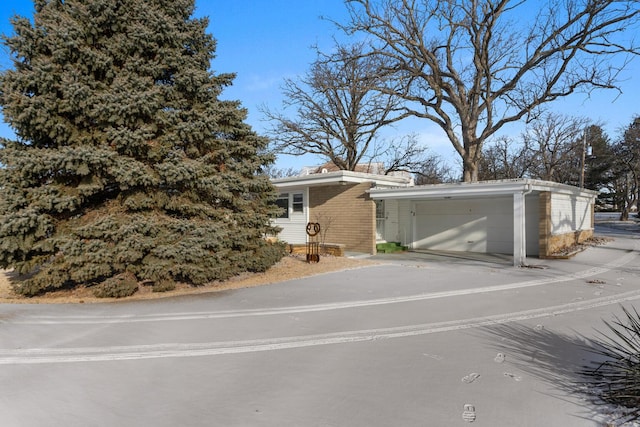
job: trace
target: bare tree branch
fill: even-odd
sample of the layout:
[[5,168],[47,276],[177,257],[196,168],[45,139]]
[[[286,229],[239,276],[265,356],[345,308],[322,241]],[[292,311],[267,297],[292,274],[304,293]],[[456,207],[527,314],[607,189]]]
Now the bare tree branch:
[[588,119],[572,117],[550,113],[544,115],[541,119],[533,122],[522,136],[523,145],[528,152],[532,160],[532,166],[529,170],[529,175],[533,178],[576,185],[579,181],[580,169],[580,160],[582,155],[584,131],[589,124]]
[[478,165],[478,174],[479,180],[491,180],[510,179],[527,177],[534,164],[534,157],[528,147],[522,144],[518,144],[512,139],[508,137],[500,137],[491,144],[486,146]]
[[393,172],[404,172],[420,176],[424,171],[427,164],[440,163],[438,156],[430,154],[428,147],[418,142],[416,134],[410,134],[397,139],[390,140],[376,146],[373,151],[370,161],[382,163],[384,174],[389,174]]
[[637,0],[570,0],[545,2],[536,12],[530,2],[502,0],[346,0],[351,22],[339,26],[349,33],[361,32],[370,37],[370,55],[381,58],[388,73],[398,85],[381,87],[380,91],[405,99],[406,113],[433,121],[443,130],[462,159],[465,181],[477,181],[477,168],[484,142],[507,123],[537,117],[545,104],[577,92],[589,93],[596,89],[617,89],[618,74],[639,51],[631,36],[638,27],[640,6]]
[[274,125],[269,132],[276,152],[293,155],[314,154],[325,158],[342,170],[355,170],[356,166],[369,156],[380,129],[405,116],[400,98],[374,89],[386,86],[384,67],[379,57],[363,55],[363,44],[358,44],[351,46],[337,46],[336,53],[330,56],[320,53],[307,74],[299,82],[288,78],[284,84],[285,108],[296,109],[292,118],[284,112],[274,112],[263,106],[262,112]]

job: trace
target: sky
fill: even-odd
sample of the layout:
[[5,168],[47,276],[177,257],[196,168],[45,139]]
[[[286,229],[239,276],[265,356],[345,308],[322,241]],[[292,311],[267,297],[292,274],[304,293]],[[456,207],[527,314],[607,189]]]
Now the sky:
[[[208,16],[210,20],[209,31],[217,41],[216,57],[210,67],[216,73],[236,73],[234,84],[223,92],[222,98],[239,100],[248,111],[247,122],[260,134],[270,127],[259,110],[262,105],[276,111],[282,108],[281,87],[285,78],[296,78],[305,74],[315,57],[314,44],[326,52],[330,51],[336,38],[344,40],[344,36],[329,19],[345,23],[348,16],[342,0],[196,0],[196,17]],[[580,94],[554,102],[550,109],[558,113],[589,118],[594,122],[601,122],[609,136],[615,137],[621,128],[629,124],[634,116],[640,114],[640,69],[640,57],[623,73],[622,94],[614,91],[599,91],[588,98]],[[459,164],[458,156],[442,131],[435,125],[423,119],[408,119],[385,131],[385,136],[390,137],[415,134],[420,142],[428,146],[431,152],[455,167]],[[0,33],[9,35],[12,31],[9,19],[16,14],[29,17],[33,15],[32,0],[0,0]],[[308,155],[303,157],[279,156],[275,166],[284,169],[323,164],[321,159]],[[2,45],[0,49],[0,69],[11,67],[8,49]],[[523,130],[518,125],[504,128],[501,134],[515,136]],[[0,137],[13,137],[13,131],[2,121],[0,125]]]

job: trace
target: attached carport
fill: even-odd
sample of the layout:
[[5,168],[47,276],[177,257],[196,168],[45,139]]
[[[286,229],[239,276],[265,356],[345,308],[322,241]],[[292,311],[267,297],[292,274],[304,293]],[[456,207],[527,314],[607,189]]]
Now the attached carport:
[[[388,210],[387,217],[397,218],[397,228],[396,232],[403,244],[414,250],[424,249],[450,251],[509,254],[513,256],[513,266],[520,266],[525,263],[527,255],[539,255],[539,248],[547,245],[549,239],[554,230],[550,195],[554,193],[562,194],[568,201],[582,199],[591,205],[596,193],[561,184],[525,179],[432,185],[390,189],[371,189],[370,196],[376,200],[384,200]],[[558,209],[571,210],[571,213],[560,211],[557,217],[568,218],[584,227],[587,216],[585,212],[580,213],[576,203],[569,203],[563,208],[561,202]],[[580,215],[580,221],[575,220]]]

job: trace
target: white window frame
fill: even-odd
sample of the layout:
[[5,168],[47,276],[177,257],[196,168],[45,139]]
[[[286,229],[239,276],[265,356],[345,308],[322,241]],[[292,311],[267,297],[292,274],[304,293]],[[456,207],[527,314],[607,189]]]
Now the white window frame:
[[[284,212],[276,217],[276,219],[284,220],[289,219],[290,215],[289,204],[290,193],[282,193],[278,195],[278,197],[276,203],[277,206],[283,209]],[[280,206],[285,203],[277,203],[283,201],[286,199],[286,207],[284,206]]]
[[280,193],[277,200],[283,200],[287,199],[287,205],[286,212],[282,215],[275,218],[280,221],[290,221],[294,218],[299,218],[305,215],[306,211],[305,200],[306,191],[292,191],[284,193]]
[[291,194],[290,199],[291,213],[294,215],[299,214],[304,214],[304,201],[305,197],[303,192],[296,192]]

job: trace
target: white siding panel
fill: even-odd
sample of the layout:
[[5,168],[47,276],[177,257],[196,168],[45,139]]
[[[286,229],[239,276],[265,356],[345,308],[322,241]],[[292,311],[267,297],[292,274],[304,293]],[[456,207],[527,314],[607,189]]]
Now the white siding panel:
[[307,221],[292,220],[287,222],[279,221],[274,222],[276,225],[282,228],[282,231],[278,234],[278,238],[283,241],[287,243],[294,244],[302,244],[306,243],[306,225]]
[[388,242],[400,242],[399,225],[399,217],[398,200],[385,200],[385,232],[384,239]]
[[407,246],[411,245],[412,240],[413,236],[412,231],[412,201],[404,199],[406,200],[398,200],[398,231],[399,241],[403,245]]
[[[274,224],[283,230],[277,235],[279,239],[287,243],[294,244],[303,244],[307,242],[306,225],[308,222],[309,203],[308,198],[309,198],[308,189],[304,188],[300,188],[298,189],[291,189],[286,191],[289,195],[289,203],[290,207],[289,212],[289,218],[280,218],[273,220]],[[293,194],[303,193],[303,212],[294,212],[291,210]]]
[[591,200],[586,198],[578,198],[576,204],[576,224],[578,230],[588,230],[592,228],[592,217]]
[[591,229],[591,200],[583,197],[578,198],[563,194],[554,193],[551,197],[551,233],[555,235],[568,233],[579,230],[586,230]]
[[568,233],[574,230],[574,222],[572,205],[570,195],[553,193],[551,196],[551,233],[554,235]]

